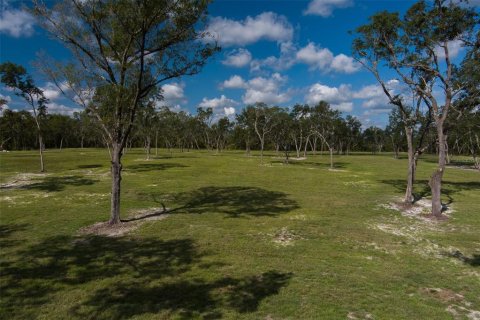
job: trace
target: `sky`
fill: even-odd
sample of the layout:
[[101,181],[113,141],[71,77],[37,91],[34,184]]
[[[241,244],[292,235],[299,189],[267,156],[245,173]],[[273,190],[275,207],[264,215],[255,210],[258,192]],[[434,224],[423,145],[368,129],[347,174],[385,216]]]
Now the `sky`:
[[[206,28],[217,38],[222,50],[210,60],[199,74],[176,79],[163,85],[164,105],[168,105],[175,111],[183,110],[192,113],[199,107],[212,107],[217,117],[226,116],[232,118],[247,105],[261,101],[273,106],[290,107],[296,104],[314,104],[321,100],[329,102],[333,108],[342,112],[344,116],[350,114],[356,116],[365,128],[373,125],[385,128],[391,107],[374,77],[351,57],[351,45],[353,37],[349,32],[368,22],[368,17],[382,10],[404,12],[415,2],[406,0],[402,1],[386,0],[378,1],[366,0],[216,0],[210,6]],[[48,36],[22,8],[23,2],[0,0],[0,62],[10,61],[25,66],[50,101],[47,112],[71,115],[80,108],[62,96],[60,90],[42,76],[32,65],[40,51],[55,59],[68,60],[72,55],[60,43]],[[0,87],[0,97],[7,98],[8,109],[17,110],[25,108],[25,104],[5,87]],[[381,71],[393,90],[398,83],[393,73],[384,67]],[[461,58],[464,50],[459,43],[453,42],[450,49],[456,60]],[[480,0],[475,0],[470,2],[478,8]]]

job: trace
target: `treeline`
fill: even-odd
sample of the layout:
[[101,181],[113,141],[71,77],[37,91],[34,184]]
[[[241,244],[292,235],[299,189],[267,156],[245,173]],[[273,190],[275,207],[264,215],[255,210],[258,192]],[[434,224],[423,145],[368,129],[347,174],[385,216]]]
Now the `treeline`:
[[[226,117],[218,118],[211,108],[206,109],[198,108],[195,115],[184,112],[173,112],[167,106],[156,110],[151,104],[140,108],[132,134],[127,143],[127,148],[144,147],[146,154],[146,158],[150,156],[152,148],[164,148],[185,151],[196,149],[206,149],[219,152],[225,149],[244,149],[248,155],[253,150],[274,150],[283,154],[288,161],[288,156],[304,157],[310,152],[328,151],[333,154],[348,154],[353,151],[361,151],[374,153],[385,152],[393,152],[396,157],[407,150],[404,128],[400,113],[394,108],[390,115],[388,124],[385,129],[373,126],[363,129],[361,123],[356,117],[349,115],[344,117],[341,112],[334,110],[325,102],[321,102],[314,106],[304,105],[296,105],[290,108],[271,107],[261,103],[247,106],[233,120]],[[85,111],[70,116],[57,114],[43,114],[39,116],[45,148],[69,148],[104,147],[108,145],[98,122]],[[26,150],[38,148],[38,142],[34,117],[27,111],[13,111],[6,109],[0,119],[0,136],[2,149],[11,150]],[[463,115],[463,120],[450,128],[447,132],[449,154],[472,155],[476,161],[480,146],[479,136],[480,116],[478,109]],[[436,139],[431,122],[426,113],[414,134],[414,140],[425,139],[426,152],[435,153],[437,146]]]

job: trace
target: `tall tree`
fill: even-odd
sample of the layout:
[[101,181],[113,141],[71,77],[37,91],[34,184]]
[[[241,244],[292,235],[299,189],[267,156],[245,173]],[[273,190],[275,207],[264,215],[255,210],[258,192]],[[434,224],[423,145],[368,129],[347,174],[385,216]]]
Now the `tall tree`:
[[0,66],[1,82],[10,88],[14,89],[16,95],[22,97],[27,103],[31,109],[34,116],[37,132],[40,161],[40,171],[44,173],[45,169],[44,160],[43,156],[44,144],[41,125],[41,119],[46,113],[46,107],[48,100],[45,96],[42,90],[35,85],[33,80],[24,67],[10,62],[1,63]]
[[129,138],[139,106],[148,102],[152,98],[152,93],[165,81],[185,75],[197,74],[205,64],[208,58],[218,50],[215,43],[208,42],[209,34],[196,31],[205,18],[209,0],[180,0],[176,1],[160,0],[116,0],[94,1],[71,0],[57,3],[51,9],[39,1],[34,1],[34,12],[43,27],[71,50],[75,58],[75,63],[64,65],[58,63],[43,69],[62,90],[61,81],[75,96],[75,100],[92,112],[100,123],[111,150],[112,190],[110,224],[120,224],[120,192],[123,151]]
[[[465,44],[470,44],[477,18],[474,10],[451,1],[437,0],[431,2],[421,1],[414,4],[402,17],[397,13],[381,12],[371,17],[370,23],[356,29],[358,37],[354,40],[353,47],[357,60],[370,70],[374,75],[392,104],[396,105],[402,113],[404,119],[407,140],[411,137],[416,123],[416,116],[421,104],[425,103],[430,110],[436,130],[438,149],[438,165],[429,182],[432,195],[432,215],[437,218],[442,218],[441,189],[441,184],[446,162],[446,137],[444,129],[444,124],[457,94],[463,89],[454,83],[456,66],[453,62],[450,51],[450,42],[455,41],[461,41]],[[380,75],[377,69],[382,62],[395,72],[399,80],[408,87],[416,102],[409,106],[400,95],[394,95]],[[414,164],[413,148],[409,144],[409,171],[412,171]],[[436,91],[441,92],[441,100],[439,100]],[[408,189],[407,187],[406,201],[408,201]],[[409,172],[408,182],[412,178]]]

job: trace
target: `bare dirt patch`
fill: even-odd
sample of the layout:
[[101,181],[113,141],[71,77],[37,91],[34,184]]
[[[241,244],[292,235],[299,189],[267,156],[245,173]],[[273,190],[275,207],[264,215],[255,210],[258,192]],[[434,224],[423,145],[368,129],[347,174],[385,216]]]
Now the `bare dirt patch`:
[[372,315],[370,313],[364,312],[349,312],[347,315],[347,319],[351,320],[362,319],[374,319]]
[[[400,198],[396,198],[391,202],[384,204],[379,205],[380,207],[400,212],[404,216],[411,217],[419,219],[426,221],[433,221],[431,214],[431,201],[427,199],[421,199],[412,204],[406,203]],[[444,206],[442,214],[447,218],[451,216],[454,211],[451,207]]]
[[452,315],[454,319],[461,319],[480,320],[480,311],[476,310],[470,309],[472,303],[466,300],[464,296],[449,289],[435,288],[421,288],[420,292],[424,294],[442,302],[449,305],[447,306],[446,311]]
[[279,245],[284,246],[289,246],[294,244],[292,243],[296,240],[303,239],[298,235],[293,232],[286,227],[284,227],[279,230],[273,234],[273,242]]

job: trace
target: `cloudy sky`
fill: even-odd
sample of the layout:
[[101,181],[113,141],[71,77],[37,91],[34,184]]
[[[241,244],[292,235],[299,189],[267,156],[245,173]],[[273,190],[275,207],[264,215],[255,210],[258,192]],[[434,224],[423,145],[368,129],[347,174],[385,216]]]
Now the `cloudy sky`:
[[[352,37],[348,32],[367,22],[369,16],[380,10],[404,12],[414,1],[329,0],[218,0],[209,7],[208,30],[217,37],[222,50],[198,75],[175,80],[163,86],[165,103],[175,110],[184,110],[194,113],[197,107],[212,107],[217,115],[232,116],[246,105],[260,101],[273,105],[288,107],[298,103],[314,104],[321,100],[327,101],[337,110],[357,116],[365,127],[370,125],[385,126],[390,108],[382,92],[371,75],[351,58],[351,47]],[[38,52],[42,51],[57,59],[64,60],[69,59],[70,54],[62,45],[48,37],[35,23],[31,16],[21,10],[21,1],[7,2],[3,0],[0,21],[0,60],[18,63],[27,67],[50,100],[49,113],[70,114],[77,109],[62,96],[59,90],[45,80],[32,66]],[[23,109],[23,104],[4,88],[0,88],[0,95],[7,98],[9,109]],[[461,59],[464,49],[457,43],[452,43],[451,49],[457,59]],[[398,83],[386,68],[383,74],[394,90]],[[477,6],[480,2],[475,0]]]

